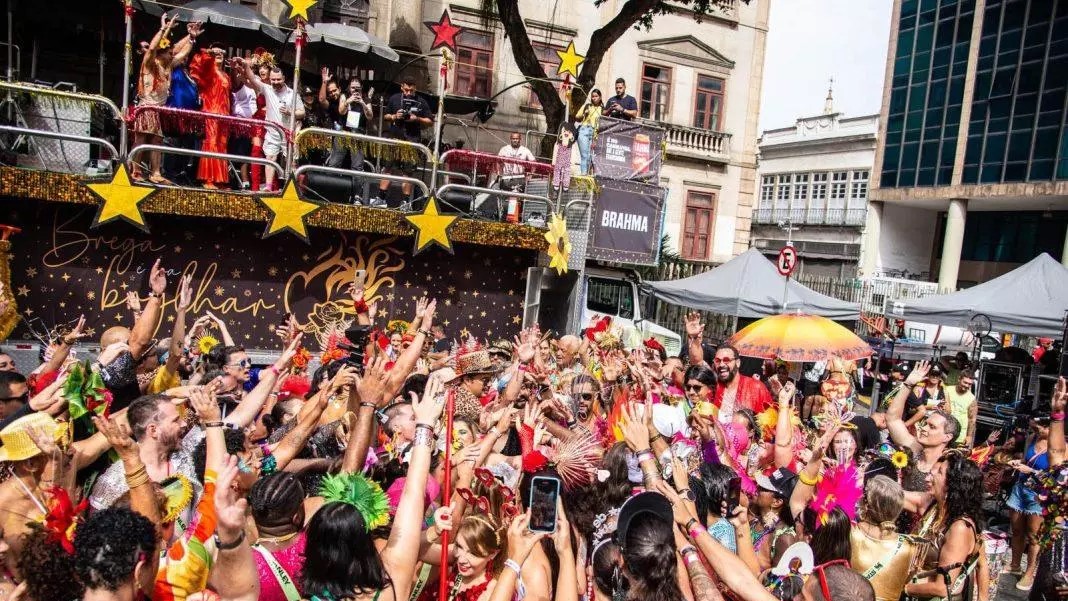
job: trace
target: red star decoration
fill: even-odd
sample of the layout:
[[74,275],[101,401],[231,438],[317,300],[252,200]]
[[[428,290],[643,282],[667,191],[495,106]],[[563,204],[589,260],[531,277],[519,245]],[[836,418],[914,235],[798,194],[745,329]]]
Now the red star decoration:
[[457,45],[456,38],[464,29],[453,24],[449,15],[448,10],[443,10],[442,16],[438,22],[427,21],[423,23],[436,35],[429,50],[433,50],[443,46],[448,48],[456,53]]

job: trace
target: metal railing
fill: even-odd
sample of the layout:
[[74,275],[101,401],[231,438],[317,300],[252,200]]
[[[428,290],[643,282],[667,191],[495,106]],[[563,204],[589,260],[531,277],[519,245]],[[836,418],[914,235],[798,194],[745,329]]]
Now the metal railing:
[[105,96],[60,90],[40,85],[14,81],[0,81],[0,90],[4,90],[51,96],[77,101],[99,104],[107,108],[111,112],[113,119],[120,120],[122,116],[122,111],[115,102]]
[[[174,154],[204,158],[214,158],[239,163],[253,163],[273,167],[284,181],[285,170],[277,162],[264,158],[218,153],[173,147],[164,145],[144,144],[136,146],[130,150],[126,158],[127,167],[131,167],[136,161],[136,157],[145,152],[160,152],[164,154]],[[153,184],[162,187],[186,188],[183,186],[176,186]],[[235,190],[228,190],[232,193],[242,193]]]
[[[436,173],[438,182],[428,182],[430,186],[436,188],[438,183],[444,179],[448,183],[448,179],[458,179],[463,181],[459,182],[468,185],[472,184],[472,176],[464,173],[449,171],[438,169]],[[429,168],[419,166],[412,169],[422,174],[428,179],[433,170]]]
[[374,136],[341,130],[314,127],[300,130],[294,138],[294,142],[299,151],[302,140],[312,136],[324,136],[328,138],[341,138],[359,141],[369,144],[377,144],[402,148],[407,148],[421,155],[429,163],[433,162],[433,155],[430,149],[424,145],[403,140]]
[[545,216],[553,205],[548,197],[533,194],[458,184],[446,184],[435,190],[435,197],[440,204],[456,209],[446,197],[448,193],[453,192],[463,194],[469,194],[471,198],[470,209],[466,214],[470,213],[477,209],[487,200],[492,197],[525,200],[543,203],[545,207]]
[[759,224],[775,224],[789,220],[795,225],[862,226],[865,225],[867,208],[836,208],[814,207],[805,208],[763,207],[753,211],[753,222]]
[[161,117],[172,116],[177,119],[187,119],[194,123],[210,120],[217,121],[235,128],[251,130],[257,128],[265,128],[277,131],[288,144],[293,138],[292,131],[275,122],[234,116],[155,105],[140,105],[132,108],[130,120],[134,122],[139,114],[149,112],[157,113]]
[[710,160],[729,160],[732,134],[705,129],[663,122],[641,119],[644,124],[664,129],[668,153]]
[[[119,154],[113,144],[106,140],[99,138],[74,134],[69,134],[4,125],[0,125],[0,132],[6,132],[16,134],[20,136],[33,136],[99,145],[106,149],[111,155],[110,161],[118,160]],[[44,160],[40,159],[43,165]]]
[[302,175],[309,172],[319,172],[342,176],[358,180],[365,180],[377,182],[386,181],[410,184],[419,189],[424,197],[428,197],[430,193],[429,189],[425,182],[417,178],[372,172],[360,171],[315,165],[304,165],[295,169],[294,176],[298,178]]

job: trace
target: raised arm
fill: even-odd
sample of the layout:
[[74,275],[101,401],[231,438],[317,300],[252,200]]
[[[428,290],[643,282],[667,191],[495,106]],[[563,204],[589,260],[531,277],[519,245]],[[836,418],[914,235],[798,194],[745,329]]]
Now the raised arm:
[[129,488],[130,508],[146,517],[159,529],[162,519],[154,487],[151,482],[140,457],[138,445],[131,437],[126,427],[103,416],[93,416],[93,422],[98,430],[120,457],[126,475],[125,479]]
[[224,469],[218,475],[214,496],[214,501],[217,519],[216,532],[219,543],[217,556],[213,571],[227,576],[213,580],[213,584],[222,601],[257,601],[260,593],[260,582],[252,550],[245,534],[247,502],[235,489],[233,485],[238,473],[236,457],[231,456]]
[[284,470],[289,463],[303,448],[317,427],[320,419],[328,404],[330,397],[335,393],[345,387],[355,385],[355,369],[347,366],[339,370],[327,387],[319,392],[313,399],[306,401],[297,418],[297,425],[285,435],[272,451],[278,470]]
[[270,394],[274,389],[279,375],[287,369],[297,350],[303,335],[302,334],[295,337],[286,348],[274,365],[266,370],[261,370],[259,374],[259,382],[253,390],[247,393],[235,409],[227,415],[224,421],[230,424],[243,428],[252,423],[267,401]]
[[181,359],[186,327],[186,316],[192,301],[192,290],[191,283],[192,275],[186,275],[180,280],[178,295],[175,306],[176,314],[167,360],[163,367],[164,371],[173,376],[177,374]]
[[439,378],[430,378],[422,399],[412,404],[417,426],[415,439],[412,445],[407,475],[401,497],[396,510],[387,545],[381,552],[381,558],[392,578],[396,599],[405,599],[409,596],[422,535],[422,518],[424,511],[424,495],[430,464],[431,453],[434,446],[434,430],[445,404],[444,385]]
[[[357,472],[362,470],[372,441],[375,424],[375,413],[378,408],[385,405],[389,400],[383,393],[386,380],[385,357],[377,357],[366,369],[364,374],[353,389],[354,395],[350,398],[349,409],[357,414],[357,424],[350,430],[341,470],[343,472]],[[351,407],[354,400],[359,403],[358,408]]]
[[925,378],[930,369],[930,362],[922,361],[914,367],[897,393],[891,401],[886,413],[887,427],[893,441],[897,444],[918,451],[919,445],[915,438],[910,432],[903,418],[904,410],[906,401],[912,388]]
[[202,31],[202,22],[191,22],[187,24],[187,35],[184,37],[175,45],[172,58],[172,65],[176,65],[184,63],[194,47],[196,39]]
[[795,394],[795,386],[793,382],[787,382],[778,392],[778,413],[776,427],[774,455],[776,467],[788,467],[793,460],[794,456],[794,430],[792,422],[793,410],[791,402]]
[[135,361],[141,358],[158,327],[166,288],[166,271],[160,264],[160,259],[157,258],[151,270],[149,279],[150,289],[150,294],[143,311],[136,321],[129,338],[129,350]]
[[241,57],[233,57],[232,62],[242,69],[246,82],[258,93],[262,93],[265,89],[266,85],[253,70],[251,66],[247,60]]
[[73,345],[87,334],[84,333],[85,325],[85,316],[81,315],[75,327],[68,333],[62,336],[54,347],[48,361],[44,364],[40,370],[40,374],[47,374],[60,370],[70,354]]
[[695,311],[690,311],[685,318],[685,327],[687,338],[687,346],[690,365],[700,365],[705,363],[702,342],[702,337],[704,326],[701,321],[701,317],[699,313]]
[[403,351],[389,372],[385,394],[390,397],[396,395],[402,388],[405,380],[415,367],[417,361],[421,355],[425,342],[430,336],[429,329],[432,325],[436,306],[436,300],[431,300],[426,305],[422,316],[417,316],[422,325],[416,333],[413,341],[407,349]]
[[[327,96],[327,87],[332,78],[328,67],[324,66],[321,69],[321,84],[318,95],[318,101],[321,107],[325,110],[329,108],[329,102]],[[339,109],[342,107],[339,104]]]
[[838,432],[838,428],[831,428],[819,438],[812,450],[812,456],[799,475],[791,496],[789,500],[791,515],[797,515],[801,513],[815,494],[815,487],[823,466],[823,461],[826,450],[833,439],[834,435]]

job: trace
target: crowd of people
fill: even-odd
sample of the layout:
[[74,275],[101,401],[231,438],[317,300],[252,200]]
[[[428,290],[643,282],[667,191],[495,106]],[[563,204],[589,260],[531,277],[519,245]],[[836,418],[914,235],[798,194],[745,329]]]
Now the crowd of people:
[[[221,155],[266,159],[272,164],[243,162],[219,157],[147,151],[133,165],[131,177],[161,185],[180,185],[258,191],[277,191],[282,184],[274,164],[286,168],[288,158],[295,158],[297,164],[313,164],[359,171],[373,171],[375,167],[360,144],[348,144],[333,138],[327,151],[309,150],[299,157],[287,157],[293,133],[311,127],[358,134],[368,134],[428,145],[435,114],[419,92],[415,79],[408,76],[399,82],[401,91],[380,99],[355,76],[343,82],[326,67],[321,68],[319,86],[306,85],[294,92],[274,56],[260,47],[249,56],[228,57],[225,48],[217,43],[201,44],[204,25],[196,21],[185,24],[186,34],[174,42],[177,16],[162,15],[159,30],[150,41],[142,43],[133,126],[134,145],[152,144]],[[578,142],[580,175],[592,174],[592,148],[600,117],[631,120],[637,116],[637,100],[627,93],[624,79],[615,80],[615,95],[603,100],[600,90],[593,89],[577,112],[574,123],[567,123],[555,138],[566,138],[553,152],[553,188],[567,188],[572,174],[572,143]],[[521,136],[515,131],[498,155],[510,161],[496,167],[494,184],[508,190],[522,190],[529,164],[537,161],[534,154],[514,138]],[[390,175],[419,176],[416,165],[406,165],[396,160],[387,160],[377,167]],[[382,179],[366,201],[371,207],[387,206],[390,181]],[[411,195],[410,185],[404,183],[403,196]]]
[[[354,273],[346,311],[315,349],[292,315],[277,328],[279,351],[273,363],[258,366],[213,313],[191,319],[191,279],[170,280],[159,260],[147,273],[147,294],[128,323],[102,331],[94,357],[76,357],[70,349],[86,338],[85,321],[58,333],[25,376],[6,355],[0,357],[0,598],[38,601],[167,599],[360,600],[458,599],[466,601],[603,600],[713,601],[953,599],[991,601],[997,577],[984,549],[985,499],[997,495],[1002,482],[989,482],[995,460],[1011,490],[1013,584],[1036,600],[1065,598],[1065,380],[1059,380],[1050,405],[1033,415],[1027,439],[972,444],[974,433],[942,386],[939,364],[924,362],[896,370],[887,403],[870,417],[857,414],[859,365],[835,358],[805,368],[815,385],[796,385],[787,366],[771,364],[766,374],[744,376],[736,349],[706,344],[699,315],[686,319],[687,348],[673,357],[654,338],[626,350],[624,333],[604,318],[578,335],[557,336],[527,328],[511,340],[450,340],[436,319],[436,301],[420,299],[409,321],[383,316]],[[973,368],[958,363],[955,387],[967,387]],[[165,302],[175,308],[173,323],[160,319]],[[166,322],[170,337],[153,338]]]

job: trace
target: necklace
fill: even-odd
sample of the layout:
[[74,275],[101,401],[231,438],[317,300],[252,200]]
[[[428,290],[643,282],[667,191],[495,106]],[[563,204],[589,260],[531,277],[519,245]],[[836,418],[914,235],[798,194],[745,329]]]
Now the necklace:
[[262,536],[257,538],[256,544],[269,543],[274,543],[276,544],[288,541],[300,534],[300,530],[289,534],[274,537]]
[[761,532],[755,534],[753,538],[753,545],[754,549],[758,549],[765,538],[774,531],[779,522],[778,517],[769,522]]

